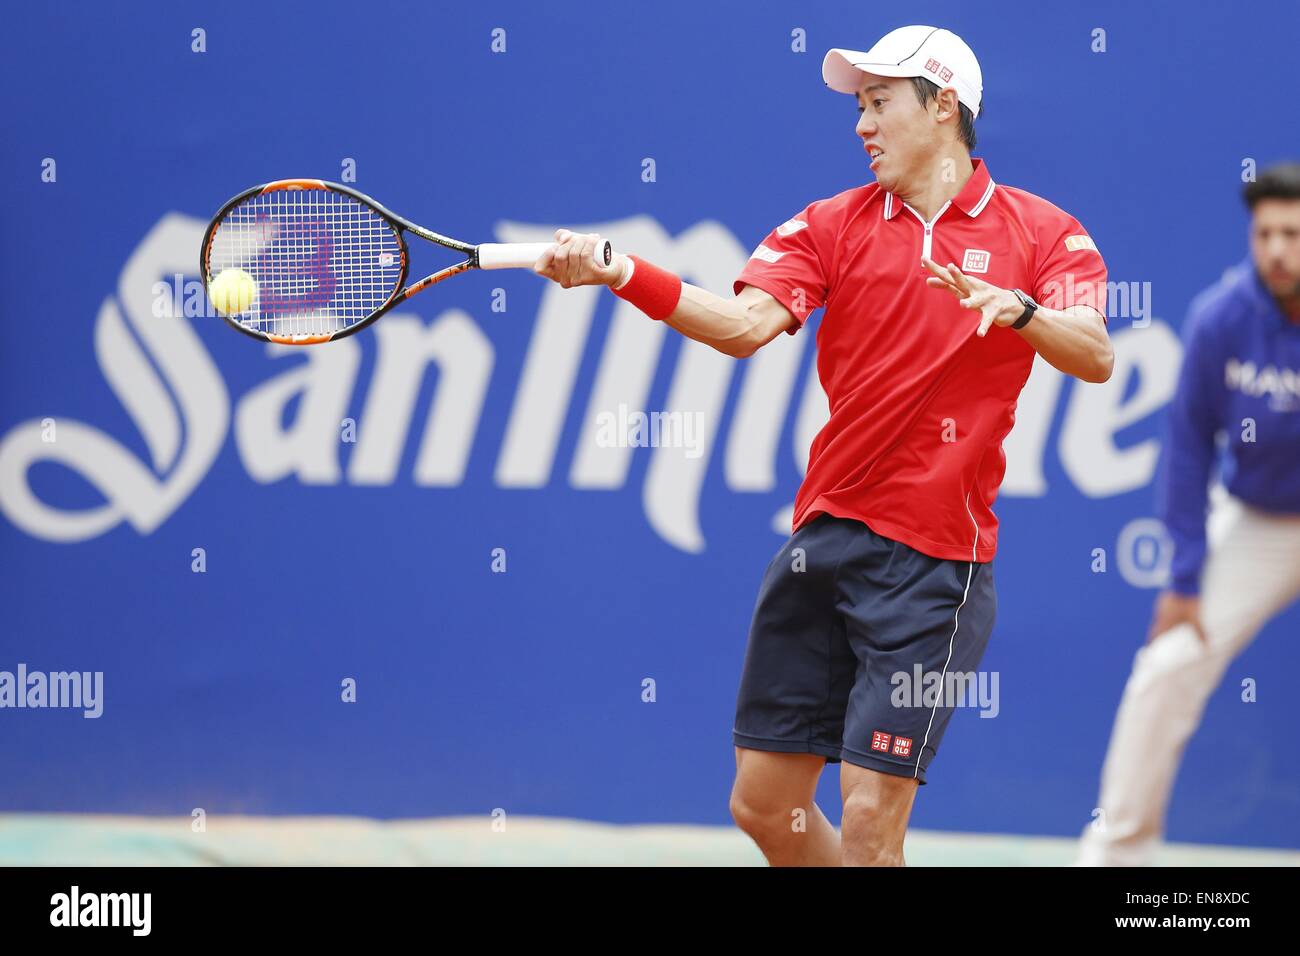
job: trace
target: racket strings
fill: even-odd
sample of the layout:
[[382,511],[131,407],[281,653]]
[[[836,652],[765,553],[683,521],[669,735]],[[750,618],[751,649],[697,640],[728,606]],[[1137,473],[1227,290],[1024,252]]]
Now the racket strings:
[[208,260],[210,275],[214,278],[227,269],[241,269],[256,282],[251,306],[231,319],[252,330],[279,336],[315,336],[340,331],[363,321],[387,302],[401,282],[404,250],[394,226],[368,206],[350,196],[324,189],[281,189],[252,196],[229,211],[212,236]]

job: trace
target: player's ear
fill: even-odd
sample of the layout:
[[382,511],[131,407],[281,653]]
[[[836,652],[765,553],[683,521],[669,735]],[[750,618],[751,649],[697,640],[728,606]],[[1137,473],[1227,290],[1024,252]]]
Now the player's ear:
[[939,90],[934,101],[936,108],[936,119],[942,122],[959,114],[959,99],[955,89],[948,87]]

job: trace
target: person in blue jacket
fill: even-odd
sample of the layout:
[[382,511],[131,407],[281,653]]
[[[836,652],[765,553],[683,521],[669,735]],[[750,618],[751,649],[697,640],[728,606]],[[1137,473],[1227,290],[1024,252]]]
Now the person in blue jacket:
[[1082,833],[1079,865],[1148,865],[1162,837],[1170,794],[1185,745],[1198,726],[1206,702],[1228,666],[1266,623],[1300,596],[1300,162],[1265,169],[1243,192],[1251,213],[1250,256],[1193,300],[1182,332],[1186,351],[1170,412],[1158,484],[1160,513],[1174,545],[1170,585],[1158,598],[1146,643],[1138,652],[1118,710],[1102,772],[1098,812]]

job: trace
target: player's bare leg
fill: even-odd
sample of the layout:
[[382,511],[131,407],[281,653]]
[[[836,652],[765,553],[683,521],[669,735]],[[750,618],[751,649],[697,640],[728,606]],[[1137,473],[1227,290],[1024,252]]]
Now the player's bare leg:
[[904,840],[918,784],[916,779],[866,769],[846,762],[841,764],[841,787],[843,803],[842,836],[842,863],[846,866],[904,866]]
[[834,828],[814,801],[816,786],[825,762],[825,757],[808,754],[767,752],[736,747],[737,772],[730,800],[731,813],[738,826],[753,839],[771,866],[838,866],[840,862],[840,842]]

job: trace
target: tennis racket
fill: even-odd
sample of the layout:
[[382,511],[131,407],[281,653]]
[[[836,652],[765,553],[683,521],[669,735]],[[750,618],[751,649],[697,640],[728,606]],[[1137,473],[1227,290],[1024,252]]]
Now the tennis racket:
[[[266,341],[295,345],[319,344],[354,334],[412,296],[448,278],[471,269],[530,268],[553,243],[470,244],[440,234],[406,220],[353,188],[319,180],[280,180],[252,188],[230,199],[213,218],[205,233],[200,253],[200,271],[208,296],[224,319],[238,331]],[[404,287],[408,272],[407,233],[465,254],[466,258]],[[609,265],[613,256],[611,244],[605,240],[595,251],[596,264]]]

